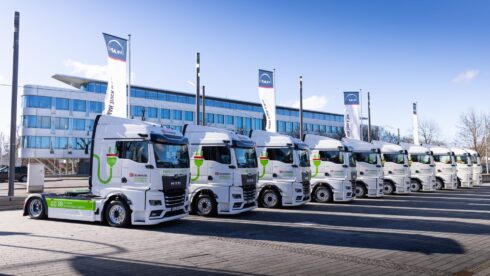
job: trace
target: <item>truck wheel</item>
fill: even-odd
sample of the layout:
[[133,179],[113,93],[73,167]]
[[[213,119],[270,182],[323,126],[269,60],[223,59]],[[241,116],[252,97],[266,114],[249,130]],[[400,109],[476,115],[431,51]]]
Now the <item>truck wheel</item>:
[[332,201],[333,197],[332,191],[328,187],[324,186],[319,186],[319,187],[315,189],[314,195],[314,199],[316,202],[323,203],[327,203]]
[[361,198],[366,197],[367,193],[367,191],[366,187],[362,184],[356,184],[355,190],[354,190],[356,198]]
[[20,180],[19,178],[20,182],[26,183],[27,181],[27,176],[25,175],[23,176],[21,176]]
[[443,180],[437,179],[436,180],[436,184],[435,182],[434,188],[437,190],[442,190],[444,185],[442,181]]
[[216,214],[217,210],[217,205],[214,199],[210,195],[204,194],[200,194],[196,201],[195,202],[194,208],[196,212],[197,215],[202,216],[211,216]]
[[457,182],[457,188],[461,188],[461,181],[458,177]]
[[117,228],[127,227],[130,223],[131,216],[129,207],[128,207],[126,203],[121,201],[122,200],[112,200],[108,205],[106,209],[105,216],[107,223],[112,227],[119,227]]
[[266,189],[261,195],[260,200],[261,206],[265,208],[276,208],[280,207],[281,203],[280,200],[280,196],[278,192],[276,190],[272,189]]
[[390,182],[389,181],[385,181],[383,187],[383,193],[386,195],[390,195],[394,193],[395,189],[394,185]]
[[421,184],[417,181],[412,179],[411,181],[411,185],[410,188],[412,192],[420,192],[422,189]]
[[45,218],[45,216],[46,212],[44,203],[42,198],[38,197],[32,197],[28,202],[26,206],[27,210],[27,213],[31,219],[41,219]]

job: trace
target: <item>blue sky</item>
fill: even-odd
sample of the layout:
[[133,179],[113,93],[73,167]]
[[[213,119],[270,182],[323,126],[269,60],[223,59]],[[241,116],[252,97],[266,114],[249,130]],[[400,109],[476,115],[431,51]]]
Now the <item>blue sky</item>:
[[[13,12],[21,11],[20,83],[66,86],[50,78],[54,74],[59,73],[97,77],[103,76],[106,59],[102,32],[123,36],[132,33],[132,68],[135,84],[190,92],[194,90],[186,81],[195,79],[195,53],[200,50],[202,62],[202,81],[209,95],[253,101],[258,101],[257,86],[257,68],[276,69],[277,104],[292,106],[297,99],[299,75],[304,75],[304,89],[305,105],[314,109],[343,113],[342,91],[360,90],[371,91],[373,124],[401,129],[402,134],[409,134],[411,126],[411,102],[418,101],[420,120],[435,120],[441,128],[445,139],[453,142],[461,112],[472,108],[479,112],[487,112],[490,99],[490,37],[488,31],[490,24],[490,1],[407,1],[364,1],[360,0],[324,1],[262,1],[256,0],[214,1],[4,1],[0,2],[0,83],[11,83]],[[0,92],[5,100],[0,102],[0,131],[5,131],[9,125],[9,88],[0,86]]]

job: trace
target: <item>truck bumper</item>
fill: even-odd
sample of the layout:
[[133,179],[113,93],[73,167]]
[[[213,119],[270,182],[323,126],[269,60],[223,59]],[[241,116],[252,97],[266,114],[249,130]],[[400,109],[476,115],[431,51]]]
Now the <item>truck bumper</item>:
[[[228,195],[229,201],[225,202],[218,202],[218,215],[234,215],[250,211],[257,208],[256,191],[258,189],[254,189],[253,194],[250,194],[251,191],[244,192],[243,188],[239,187],[229,187]],[[239,194],[240,198],[237,198]]]
[[399,176],[392,176],[391,179],[395,184],[395,189],[394,193],[397,194],[407,194],[411,193],[410,185],[411,185],[409,177]]
[[373,180],[370,180],[368,184],[367,183],[368,189],[367,197],[371,197],[376,198],[383,197],[384,193],[383,192],[383,179],[379,178],[377,178]]
[[435,176],[427,176],[423,177],[420,177],[420,178],[422,181],[422,191],[427,191],[432,192],[430,191],[435,191],[435,186],[436,182]]
[[352,182],[347,180],[340,180],[337,182],[333,182],[335,183],[339,183],[336,185],[332,184],[333,192],[333,201],[336,202],[351,202],[354,198],[354,191]]
[[310,190],[310,183],[294,182],[278,182],[277,185],[281,191],[282,203],[283,206],[300,206],[305,204],[310,201],[311,197],[309,190]]

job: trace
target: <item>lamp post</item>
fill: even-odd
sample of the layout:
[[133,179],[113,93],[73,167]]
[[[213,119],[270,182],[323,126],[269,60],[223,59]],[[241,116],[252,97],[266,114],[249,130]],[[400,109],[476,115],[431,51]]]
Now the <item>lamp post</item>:
[[301,76],[299,77],[300,95],[300,105],[299,109],[300,129],[300,135],[299,139],[302,139],[304,133],[303,126],[303,77]]

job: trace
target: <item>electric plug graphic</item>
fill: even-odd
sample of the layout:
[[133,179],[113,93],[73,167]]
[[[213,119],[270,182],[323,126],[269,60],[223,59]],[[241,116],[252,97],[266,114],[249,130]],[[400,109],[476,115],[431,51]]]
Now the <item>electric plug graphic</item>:
[[116,151],[113,153],[111,153],[111,147],[109,147],[108,153],[106,155],[106,161],[109,167],[111,168],[116,164],[117,160],[117,155]]

